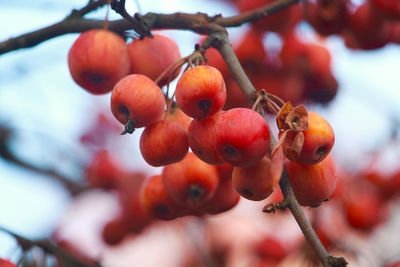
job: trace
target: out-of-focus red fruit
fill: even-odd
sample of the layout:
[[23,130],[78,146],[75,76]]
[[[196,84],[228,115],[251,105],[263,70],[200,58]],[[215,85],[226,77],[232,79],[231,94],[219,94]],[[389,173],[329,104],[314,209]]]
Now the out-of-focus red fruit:
[[215,194],[219,181],[218,173],[215,167],[206,163],[201,160],[193,153],[188,153],[182,161],[165,166],[162,173],[163,182],[168,193],[175,202],[181,206],[196,209],[198,208]]
[[5,259],[1,259],[0,257],[0,267],[19,267],[10,261]]
[[68,53],[68,64],[71,76],[76,83],[89,92],[93,94],[104,94],[110,92],[118,81],[129,73],[130,64],[128,50],[124,39],[120,36],[110,31],[101,29],[94,29],[82,33],[73,44]]
[[231,179],[225,179],[220,177],[219,181],[218,186],[214,195],[210,200],[205,203],[202,210],[210,214],[218,214],[229,210],[236,206],[240,200],[240,196],[235,189],[232,184]]
[[[302,149],[300,155],[294,155],[290,151],[289,147],[284,146],[284,152],[287,157],[291,160],[297,162],[301,164],[315,164],[321,162],[329,154],[333,147],[335,140],[335,136],[332,128],[328,121],[327,121],[320,115],[316,113],[312,112],[308,112],[308,129],[305,131],[303,131],[304,141]],[[289,133],[287,138],[295,137]]]
[[304,90],[305,82],[303,77],[296,72],[281,69],[279,70],[271,70],[266,74],[259,76],[253,80],[256,88],[258,90],[264,89],[267,92],[275,95],[279,97],[285,101],[290,101],[294,105],[303,102],[304,98]]
[[305,11],[305,15],[306,19],[319,34],[323,35],[340,34],[343,29],[347,26],[348,16],[348,10],[347,8],[348,0],[339,0],[337,1],[324,1],[308,2]]
[[389,24],[390,26],[390,33],[391,31],[390,37],[390,41],[393,43],[400,44],[400,22],[394,22]]
[[216,122],[222,113],[223,111],[219,112],[202,120],[192,120],[189,128],[188,135],[188,139],[189,145],[194,154],[202,160],[207,163],[217,165],[222,164],[225,162],[216,150],[215,140],[213,132],[214,127]]
[[265,63],[266,59],[266,53],[263,42],[263,33],[251,30],[244,34],[238,45],[234,50],[236,55],[242,66],[247,74],[263,74],[265,71],[263,67]]
[[84,131],[80,138],[81,143],[86,146],[93,146],[95,147],[104,146],[110,138],[117,135],[117,133],[120,129],[119,125],[110,117],[103,113],[99,113],[96,117],[95,121],[89,126],[89,128]]
[[235,166],[243,167],[252,165],[259,161],[266,153],[270,144],[270,136],[268,124],[260,114],[250,109],[242,108],[234,108],[223,113],[215,124],[214,133],[217,151],[225,161]]
[[197,66],[183,73],[177,84],[175,94],[177,104],[181,109],[185,113],[189,116],[196,119],[202,119],[212,115],[219,111],[225,103],[226,97],[226,89],[224,80],[220,72],[216,68],[209,66]]
[[168,120],[163,120],[154,123],[146,127],[140,138],[140,150],[143,157],[148,164],[158,167],[177,162],[183,159],[187,153],[189,148],[188,141],[188,136],[186,130],[178,123]]
[[142,188],[141,193],[141,202],[145,211],[148,213],[150,217],[163,220],[170,220],[174,219],[178,217],[180,213],[179,208],[169,195],[166,190],[161,175],[156,175],[147,179]]
[[115,117],[123,124],[127,124],[129,118],[134,121],[134,128],[138,128],[145,127],[163,118],[165,107],[165,99],[160,87],[147,77],[139,74],[132,74],[125,77],[116,84],[113,90],[111,98],[111,110]]
[[345,212],[346,219],[350,226],[357,229],[366,231],[370,230],[380,222],[381,216],[381,205],[383,204],[378,194],[373,190],[369,190],[362,188],[357,185],[354,185],[351,191],[349,190],[343,202],[343,205]]
[[343,36],[346,46],[350,48],[361,49],[375,49],[380,48],[387,44],[390,40],[391,34],[390,26],[382,17],[377,14],[373,7],[369,2],[365,2],[357,8],[355,12],[349,16],[349,31],[344,33]]
[[[261,31],[266,31],[283,32],[295,26],[298,22],[296,11],[296,7],[288,7],[276,13],[260,19],[253,22],[252,25],[256,30]],[[254,0],[250,1],[246,0],[238,0],[236,4],[239,11],[243,12],[255,9],[275,2],[272,0]]]
[[[177,44],[171,39],[163,35],[153,34],[153,38],[148,37],[141,39],[136,39],[128,45],[131,65],[131,69],[130,70],[132,74],[142,74],[148,77],[154,81],[156,79],[171,65],[180,59],[181,55]],[[158,85],[161,87],[165,85],[170,77],[170,81],[174,80],[179,75],[179,70],[173,73],[174,69],[172,69],[159,81]]]
[[335,188],[337,180],[335,172],[335,164],[331,156],[329,154],[325,159],[318,163],[313,165],[305,165],[294,162],[289,162],[286,164],[286,168],[289,179],[296,197],[300,205],[305,206],[318,206],[323,201],[327,200],[331,195]]
[[213,67],[219,70],[224,77],[227,75],[229,75],[229,70],[223,58],[217,49],[211,47],[206,50],[205,55],[207,62],[204,62],[205,65],[208,65]]
[[151,219],[146,212],[143,207],[140,198],[140,191],[143,183],[146,177],[145,173],[135,172],[127,173],[120,183],[118,190],[118,194],[120,203],[122,210],[122,216],[127,222],[128,227],[130,232],[136,233],[140,233],[145,227],[151,223]]
[[121,179],[125,175],[125,171],[118,165],[116,161],[115,161],[107,150],[98,150],[94,155],[91,161],[86,169],[86,178],[92,187],[98,187],[106,189],[116,188]]
[[259,201],[264,199],[268,197],[272,192],[277,185],[280,179],[276,180],[271,174],[271,160],[266,156],[253,165],[245,167],[235,167],[233,171],[232,178],[232,183],[235,188],[240,195],[247,199],[255,201]]
[[165,117],[165,120],[172,121],[177,123],[181,125],[187,132],[189,128],[189,126],[191,123],[192,119],[184,113],[181,110],[175,103],[173,103],[169,111],[167,111],[167,113]]
[[379,12],[384,18],[385,19],[389,19],[400,20],[400,2],[397,0],[370,0],[369,3],[371,3],[375,11]]
[[236,81],[235,81],[230,77],[229,76],[226,80],[226,84],[227,96],[225,104],[223,108],[225,110],[227,110],[240,107],[247,108],[249,107],[249,101],[241,90],[239,86]]
[[400,267],[400,261],[398,261],[385,265],[385,267]]
[[308,77],[304,80],[306,81],[304,93],[304,97],[312,101],[320,103],[327,103],[333,100],[337,93],[339,85],[335,77],[331,73],[323,76],[314,76]]
[[258,256],[263,259],[268,259],[276,261],[274,262],[276,263],[286,257],[287,253],[286,249],[285,248],[281,242],[276,238],[270,236],[266,236],[256,243],[254,249]]
[[227,163],[224,163],[224,164],[216,166],[220,179],[229,180],[230,182],[232,178],[233,168],[234,168],[231,164]]
[[102,231],[102,237],[104,242],[109,245],[116,245],[120,243],[128,234],[129,233],[129,229],[127,223],[128,223],[123,217],[119,217],[107,222]]

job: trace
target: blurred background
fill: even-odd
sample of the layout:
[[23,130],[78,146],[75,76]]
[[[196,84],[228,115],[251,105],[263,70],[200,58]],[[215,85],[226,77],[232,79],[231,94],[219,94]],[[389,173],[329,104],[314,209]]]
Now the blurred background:
[[[159,223],[143,235],[128,238],[119,246],[108,246],[102,241],[101,232],[105,223],[120,212],[117,193],[94,188],[73,198],[62,182],[57,181],[54,177],[33,171],[0,158],[0,225],[26,237],[34,239],[52,236],[55,232],[63,239],[69,240],[90,256],[101,260],[104,266],[132,266],[132,262],[142,266],[177,266],[182,263],[182,251],[197,251],[196,240],[203,240],[203,233],[211,234],[225,229],[225,234],[217,238],[220,243],[237,239],[234,243],[242,242],[227,266],[250,266],[245,246],[258,238],[261,233],[273,233],[281,238],[287,247],[294,246],[303,239],[293,219],[286,214],[262,214],[260,210],[266,202],[259,203],[241,199],[238,206],[228,212],[209,218],[211,227],[204,230],[204,223],[195,219],[191,223],[177,222]],[[101,140],[101,147],[108,150],[124,169],[149,175],[161,173],[161,168],[152,167],[145,163],[139,151],[139,139],[142,128],[127,136],[118,135],[123,127],[115,119],[109,110],[110,94],[94,96],[81,89],[72,79],[69,73],[67,62],[68,51],[78,34],[68,34],[47,41],[32,48],[16,50],[0,56],[0,124],[2,128],[10,130],[12,134],[8,142],[10,148],[19,159],[43,170],[54,170],[75,182],[83,182],[85,175],[84,170],[93,157],[96,147],[85,145],[82,140],[99,125],[107,127],[106,139]],[[296,28],[297,35],[306,42],[313,42],[324,45],[330,52],[332,72],[339,85],[336,96],[328,103],[307,102],[307,109],[321,113],[331,124],[335,132],[336,140],[332,154],[340,169],[354,175],[372,166],[378,166],[380,171],[390,173],[399,169],[400,145],[397,137],[400,118],[400,48],[399,44],[389,43],[382,48],[371,50],[351,49],[346,46],[342,38],[335,36],[322,37],[304,20]],[[38,0],[34,1],[2,0],[0,4],[0,41],[50,25],[61,20],[69,14],[72,9],[83,7],[88,1]],[[390,220],[370,235],[355,233],[343,238],[342,246],[354,247],[349,239],[375,254],[359,254],[346,253],[354,266],[380,266],[390,260],[399,259],[400,249],[399,217],[391,217],[400,209],[398,199],[391,202],[388,208]],[[211,15],[220,14],[230,16],[239,13],[236,7],[230,2],[201,0],[191,1],[144,1],[127,1],[128,11],[145,13],[150,12],[171,13],[179,11],[192,13],[200,11]],[[161,32],[177,41],[182,56],[189,55],[200,38],[196,33],[169,30]],[[13,238],[9,235],[0,231],[0,258],[11,258],[14,262],[21,257],[21,251]],[[265,34],[262,39],[266,48],[279,50],[283,41],[275,34]],[[236,29],[228,29],[233,44],[238,43],[251,26],[247,25]],[[89,18],[105,19],[106,7],[86,15]],[[334,206],[319,212],[323,218],[335,218]],[[115,12],[110,11],[110,20],[121,18]],[[305,208],[307,214],[315,213],[313,209]],[[353,1],[354,6],[360,5],[363,1]]]

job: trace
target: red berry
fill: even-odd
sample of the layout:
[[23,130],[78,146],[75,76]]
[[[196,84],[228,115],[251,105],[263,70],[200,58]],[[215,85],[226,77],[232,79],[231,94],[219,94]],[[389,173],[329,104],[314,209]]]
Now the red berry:
[[129,118],[134,121],[134,128],[138,128],[145,127],[163,118],[165,107],[165,98],[160,88],[150,79],[144,75],[136,74],[132,74],[125,77],[116,84],[111,95],[111,110],[115,117],[123,124],[127,124]]
[[223,112],[219,112],[202,120],[192,120],[189,129],[188,133],[188,137],[189,145],[193,152],[197,156],[202,160],[210,164],[214,164],[216,165],[225,163],[221,156],[217,153],[216,149],[215,140],[213,132],[214,125],[222,113]]
[[329,154],[325,159],[318,163],[313,165],[306,165],[293,162],[289,162],[286,164],[286,168],[289,179],[296,197],[300,205],[305,206],[318,206],[321,202],[326,200],[330,197],[334,190],[336,185],[337,179],[335,172],[335,163]]
[[179,208],[171,198],[167,192],[162,179],[161,175],[154,175],[156,176],[149,177],[143,185],[141,192],[141,202],[145,211],[149,214],[150,217],[163,220],[171,220],[177,218],[179,215]]
[[68,53],[68,64],[71,75],[75,82],[92,94],[104,94],[110,92],[118,81],[129,73],[130,64],[128,50],[124,39],[115,33],[101,29],[94,29],[82,33],[74,43]]
[[140,150],[143,157],[147,163],[153,166],[163,166],[168,164],[177,162],[183,159],[187,153],[189,148],[188,141],[188,136],[186,130],[179,124],[173,121],[163,120],[154,123],[146,127],[140,138]]
[[[131,65],[131,73],[136,74],[143,74],[153,80],[157,79],[168,67],[180,59],[181,55],[177,44],[171,39],[165,36],[154,34],[152,38],[148,37],[141,39],[136,39],[128,45]],[[179,69],[173,74],[174,69],[171,69],[158,84],[161,88],[168,82],[168,78],[171,81],[177,77],[179,73]]]
[[220,116],[214,127],[214,133],[217,151],[225,161],[233,165],[242,167],[254,164],[262,158],[266,153],[270,144],[270,135],[268,125],[262,116],[253,110],[244,108],[234,108],[223,113]]
[[196,119],[202,119],[212,115],[219,111],[225,103],[226,97],[226,89],[224,80],[221,74],[216,68],[209,66],[197,66],[183,73],[177,84],[175,94],[177,103],[181,110],[189,116]]
[[162,174],[164,184],[167,191],[171,197],[177,203],[185,207],[194,208],[198,208],[213,196],[217,188],[219,180],[218,174],[215,167],[204,162],[192,153],[188,153],[184,159],[180,162],[168,165],[164,167]]

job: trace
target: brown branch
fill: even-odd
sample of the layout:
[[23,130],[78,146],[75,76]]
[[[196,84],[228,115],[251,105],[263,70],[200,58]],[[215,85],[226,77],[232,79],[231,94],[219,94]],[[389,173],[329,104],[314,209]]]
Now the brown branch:
[[[121,33],[127,30],[135,30],[140,36],[149,35],[149,30],[154,29],[174,29],[189,30],[201,34],[210,34],[221,27],[236,27],[248,22],[276,13],[282,9],[299,2],[301,0],[278,0],[272,4],[234,16],[224,18],[220,15],[216,16],[209,16],[203,13],[192,14],[182,13],[165,14],[151,13],[142,16],[137,13],[134,15],[132,20],[118,20],[109,22],[109,29],[118,33]],[[75,10],[62,21],[35,31],[28,33],[0,42],[0,55],[18,49],[32,47],[50,39],[69,33],[78,33],[92,29],[99,28],[103,28],[105,21],[101,20],[85,19],[83,15],[105,4],[105,0],[91,1],[87,6],[79,10]]]
[[29,239],[17,234],[10,230],[0,225],[0,231],[4,232],[14,237],[24,252],[29,250],[34,247],[39,247],[45,252],[55,256],[65,264],[65,266],[84,267],[98,267],[102,266],[98,263],[94,264],[88,264],[81,261],[77,259],[73,256],[65,252],[59,248],[48,239],[34,240]]
[[37,167],[30,163],[24,161],[15,156],[9,146],[10,141],[12,134],[11,130],[0,125],[0,157],[9,162],[34,172],[51,177],[55,180],[63,184],[72,195],[76,195],[84,191],[87,188],[82,184],[77,183],[57,172],[51,169],[46,169]]
[[[319,258],[324,267],[333,267],[346,266],[347,262],[342,258],[337,258],[330,256],[316,234],[297,201],[291,186],[285,168],[280,181],[280,186],[287,206],[296,220],[306,239],[314,250]],[[217,33],[212,34],[209,38],[213,38],[213,46],[219,50],[230,70],[232,76],[250,101],[250,102],[254,101],[254,97],[256,91],[245,73],[234,52],[229,42],[228,35],[225,30]],[[271,134],[273,141],[271,142],[275,142],[274,138]]]

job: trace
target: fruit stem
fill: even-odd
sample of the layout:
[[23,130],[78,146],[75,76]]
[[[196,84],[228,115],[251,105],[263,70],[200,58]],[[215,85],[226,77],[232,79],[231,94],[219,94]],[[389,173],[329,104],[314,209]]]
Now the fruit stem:
[[125,125],[125,129],[121,132],[121,135],[124,135],[128,133],[131,134],[135,131],[136,122],[133,119],[129,118],[128,117],[127,122]]

